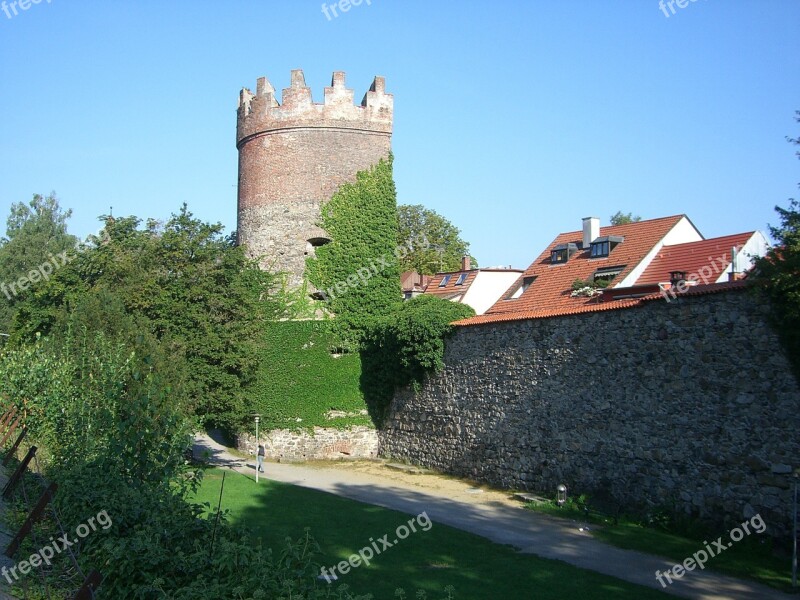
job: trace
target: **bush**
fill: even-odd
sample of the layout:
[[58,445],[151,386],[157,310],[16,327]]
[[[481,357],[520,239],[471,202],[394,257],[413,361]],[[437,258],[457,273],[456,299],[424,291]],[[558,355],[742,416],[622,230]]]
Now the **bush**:
[[454,330],[453,321],[474,316],[474,310],[469,306],[441,299],[431,295],[422,295],[403,304],[387,317],[373,320],[367,334],[361,355],[362,363],[362,387],[370,414],[377,425],[382,423],[395,389],[411,384],[421,384],[427,373],[440,370],[443,366],[443,359],[446,337]]

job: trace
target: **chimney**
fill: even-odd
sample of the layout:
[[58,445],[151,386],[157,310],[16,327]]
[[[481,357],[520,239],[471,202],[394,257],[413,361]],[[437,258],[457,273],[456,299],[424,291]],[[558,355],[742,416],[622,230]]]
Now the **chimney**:
[[728,275],[728,280],[732,282],[732,281],[736,281],[740,278],[737,277],[737,263],[738,255],[736,246],[731,247],[731,270]]
[[686,282],[686,271],[676,270],[674,271],[670,271],[670,282],[671,288],[685,286]]
[[587,217],[583,219],[583,249],[587,249],[593,241],[599,237],[600,231],[599,218],[595,217]]
[[461,270],[464,271],[469,271],[471,268],[471,260],[469,255],[466,255],[462,257],[461,264]]

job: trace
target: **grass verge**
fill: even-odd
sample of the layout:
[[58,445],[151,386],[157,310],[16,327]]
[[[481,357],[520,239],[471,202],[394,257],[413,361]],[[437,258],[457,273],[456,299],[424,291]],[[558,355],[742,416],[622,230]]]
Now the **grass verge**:
[[[560,508],[555,502],[527,504],[529,509],[549,515],[590,524],[589,530],[596,538],[618,547],[669,558],[678,564],[709,544],[715,549],[713,542],[721,536],[726,545],[730,540],[728,531],[708,531],[696,525],[679,534],[648,526],[622,517],[618,519],[593,511],[586,512],[585,504],[572,502]],[[770,537],[753,533],[713,557],[706,564],[704,568],[737,577],[756,581],[785,592],[792,592],[791,581],[791,557],[773,549]]]
[[[405,588],[410,599],[416,590],[424,590],[429,596],[442,594],[447,585],[454,586],[456,600],[485,600],[489,598],[535,598],[543,600],[567,598],[652,600],[670,598],[666,594],[562,563],[516,552],[512,547],[496,544],[475,535],[435,523],[427,532],[419,530],[381,553],[368,565],[354,569],[339,579],[357,593],[371,593],[376,598],[392,598],[396,588]],[[392,542],[398,526],[409,523],[409,515],[354,501],[314,490],[263,480],[257,486],[251,476],[228,471],[221,509],[229,511],[230,520],[246,525],[269,547],[278,548],[286,537],[297,538],[307,526],[322,548],[319,564],[328,567],[340,562],[387,534]],[[222,470],[212,469],[207,472],[195,500],[216,509],[222,477]]]

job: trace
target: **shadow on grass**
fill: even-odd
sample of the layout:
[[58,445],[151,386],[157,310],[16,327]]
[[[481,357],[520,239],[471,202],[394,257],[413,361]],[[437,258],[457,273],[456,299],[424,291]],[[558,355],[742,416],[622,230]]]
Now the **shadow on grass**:
[[[546,537],[553,553],[577,558],[584,554],[586,539],[579,535],[550,539],[552,526],[520,510],[517,516],[498,512],[506,506],[497,503],[498,515],[446,499],[433,498],[415,491],[369,485],[339,485],[337,491],[352,498],[366,497],[379,504],[394,503],[402,512],[353,501],[347,498],[291,485],[262,480],[257,487],[250,474],[228,473],[222,507],[230,510],[232,520],[244,524],[269,547],[279,551],[287,537],[298,539],[307,526],[322,549],[317,563],[329,569],[364,548],[371,547],[375,555],[370,564],[353,569],[339,579],[357,593],[372,593],[377,598],[391,598],[398,587],[404,588],[411,599],[416,590],[425,590],[431,599],[441,597],[447,584],[456,588],[456,599],[519,598],[551,599],[570,597],[593,599],[610,598],[651,599],[668,597],[663,593],[552,560],[518,552],[513,546],[526,547],[537,535]],[[216,505],[221,475],[219,471],[209,471],[198,499]],[[468,526],[500,542],[495,543],[476,535],[445,525]],[[434,524],[428,531],[421,530],[426,519],[417,517],[425,512]],[[400,540],[409,524],[412,519],[417,531]],[[380,538],[392,545],[385,548]],[[643,572],[643,580],[653,576]]]

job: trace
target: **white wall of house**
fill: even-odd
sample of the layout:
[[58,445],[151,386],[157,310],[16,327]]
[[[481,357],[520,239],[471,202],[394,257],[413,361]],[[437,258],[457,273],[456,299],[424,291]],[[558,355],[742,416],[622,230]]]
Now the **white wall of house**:
[[[766,236],[760,231],[756,231],[742,247],[738,250],[736,259],[735,272],[740,273],[747,271],[752,267],[755,258],[765,256],[770,246]],[[732,270],[730,265],[720,275],[716,281],[717,283],[729,281],[729,274]]]
[[687,217],[683,216],[675,225],[651,250],[639,264],[622,280],[612,287],[619,288],[630,287],[634,285],[639,278],[665,245],[671,245],[699,241],[703,240],[704,238]]
[[519,270],[506,270],[488,271],[480,270],[475,279],[462,299],[461,302],[472,307],[478,315],[484,314],[509,288],[519,277],[521,273]]

